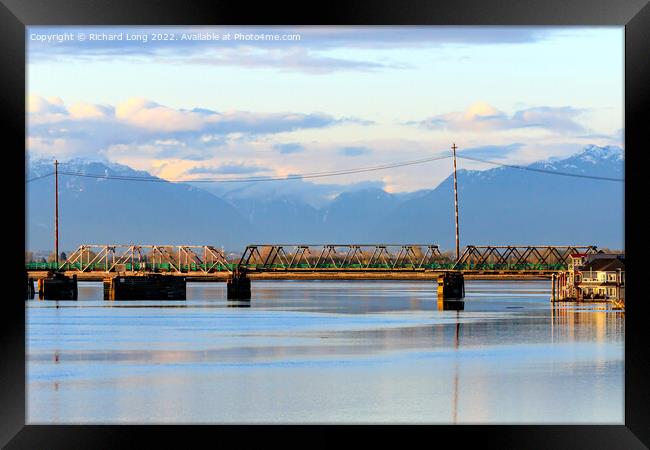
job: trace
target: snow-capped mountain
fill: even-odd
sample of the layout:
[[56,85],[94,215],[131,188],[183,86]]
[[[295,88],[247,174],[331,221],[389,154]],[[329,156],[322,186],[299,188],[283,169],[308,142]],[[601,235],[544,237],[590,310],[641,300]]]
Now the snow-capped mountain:
[[[236,209],[222,199],[195,187],[163,181],[157,182],[147,182],[72,176],[65,173],[79,173],[93,175],[153,177],[146,172],[134,170],[126,166],[98,161],[74,160],[59,164],[59,209],[60,249],[72,250],[84,243],[101,244],[157,243],[174,244],[217,244],[237,249],[252,238],[254,234],[249,224]],[[26,186],[26,248],[37,250],[52,248],[54,221],[54,180],[51,176],[30,181]],[[52,173],[54,169],[52,160],[37,160],[29,164],[26,176],[28,180]]]
[[[458,170],[458,178],[461,245],[552,244],[596,245],[624,249],[624,182],[574,177],[506,167],[499,167],[483,171]],[[386,217],[382,230],[376,230],[384,240],[400,234],[404,239],[435,243],[445,248],[453,248],[455,234],[454,223],[453,179],[451,175],[429,194],[402,204]],[[624,154],[620,148],[589,146],[581,152],[561,160],[550,160],[533,163],[528,168],[566,174],[574,174],[617,179],[624,179]]]
[[[111,180],[62,175],[60,179],[60,211],[61,249],[72,249],[83,243],[129,243],[210,244],[241,251],[247,243],[262,242],[308,243],[343,242],[432,243],[449,250],[454,244],[453,176],[449,177],[434,189],[402,194],[387,193],[377,186],[360,184],[334,196],[341,186],[315,186],[305,181],[277,182],[271,190],[269,183],[208,191],[184,184]],[[461,245],[552,244],[592,245],[624,249],[624,182],[556,175],[537,171],[624,179],[624,151],[618,147],[598,147],[593,145],[567,158],[536,162],[528,166],[531,170],[501,167],[480,171],[458,170]],[[46,177],[27,183],[27,245],[32,250],[52,248],[54,195],[52,177]],[[117,164],[100,161],[74,160],[59,165],[60,172],[150,177],[148,173]],[[53,160],[30,161],[26,175],[29,180],[53,172]]]

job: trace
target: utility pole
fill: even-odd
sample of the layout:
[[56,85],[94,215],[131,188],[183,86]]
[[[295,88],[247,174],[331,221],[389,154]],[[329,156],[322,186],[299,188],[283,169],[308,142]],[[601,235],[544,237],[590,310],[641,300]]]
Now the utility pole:
[[58,272],[59,264],[59,254],[58,231],[58,164],[59,164],[57,159],[54,163],[55,167],[55,255],[56,269]]
[[459,224],[458,203],[457,180],[456,152],[457,147],[455,143],[453,143],[451,149],[452,147],[453,155],[454,177],[454,184],[455,206],[455,216],[456,246],[456,261],[458,261],[460,256],[459,247]]

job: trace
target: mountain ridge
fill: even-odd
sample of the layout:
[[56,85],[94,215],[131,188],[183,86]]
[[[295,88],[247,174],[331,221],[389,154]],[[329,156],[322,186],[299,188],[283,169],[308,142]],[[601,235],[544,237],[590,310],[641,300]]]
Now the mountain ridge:
[[[264,191],[264,186],[233,189],[219,194],[188,184],[161,182],[153,183],[100,179],[60,175],[61,247],[70,250],[82,243],[93,242],[204,244],[224,246],[241,251],[246,244],[257,242],[355,242],[372,240],[378,242],[416,242],[437,244],[443,248],[454,248],[453,176],[449,175],[436,188],[404,193],[388,193],[376,183],[361,183],[321,201],[320,208],[309,203],[308,195],[301,195],[301,189],[311,189],[312,184],[304,181],[277,187],[265,196],[256,194]],[[461,245],[472,244],[590,244],[620,248],[624,246],[623,224],[623,183],[562,176],[505,167],[497,167],[481,171],[460,169],[458,173]],[[525,166],[539,170],[623,179],[624,153],[621,147],[589,145],[580,152],[563,159],[552,158]],[[30,250],[50,249],[53,233],[53,202],[43,201],[53,197],[53,186],[44,178],[27,184],[27,242]],[[147,172],[135,170],[122,164],[77,158],[59,165],[61,172],[152,177]],[[53,160],[26,160],[28,179],[51,173]],[[317,186],[312,190],[319,195],[335,191],[337,184],[324,188]]]

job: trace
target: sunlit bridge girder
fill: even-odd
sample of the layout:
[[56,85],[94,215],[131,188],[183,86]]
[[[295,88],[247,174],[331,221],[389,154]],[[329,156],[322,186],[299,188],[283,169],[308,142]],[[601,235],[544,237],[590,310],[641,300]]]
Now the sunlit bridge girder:
[[255,271],[285,271],[362,270],[385,270],[389,271],[404,270],[417,270],[441,268],[446,264],[451,268],[452,262],[445,260],[441,254],[437,245],[431,244],[252,244],[247,246],[239,261],[237,266],[240,270]]
[[574,245],[556,246],[480,246],[468,245],[463,251],[453,269],[459,270],[566,270],[570,255],[578,253],[592,254],[598,251],[596,246],[578,246]]
[[233,265],[228,263],[222,249],[206,245],[144,245],[122,244],[86,244],[81,246],[71,254],[61,266],[60,270],[84,272],[94,271],[115,272],[154,272],[158,271],[173,272],[196,272],[211,273],[219,271],[232,271]]

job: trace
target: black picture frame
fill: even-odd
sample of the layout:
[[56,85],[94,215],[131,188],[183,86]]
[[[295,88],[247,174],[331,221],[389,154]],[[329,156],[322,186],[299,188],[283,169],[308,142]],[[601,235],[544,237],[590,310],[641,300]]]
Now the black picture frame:
[[[255,5],[232,1],[165,1],[31,0],[0,0],[0,96],[5,156],[5,174],[13,174],[17,180],[5,183],[5,204],[24,205],[23,183],[25,135],[25,27],[31,25],[221,25],[225,24],[324,25],[612,25],[625,26],[625,115],[626,189],[625,212],[626,256],[632,267],[627,276],[629,302],[626,306],[625,383],[625,426],[446,426],[418,428],[423,439],[435,440],[439,445],[461,445],[471,440],[486,448],[552,448],[629,449],[650,447],[649,351],[646,342],[648,327],[643,324],[647,308],[641,293],[640,254],[642,247],[634,228],[643,224],[642,210],[644,203],[642,152],[648,151],[644,122],[650,101],[650,7],[647,0],[547,0],[543,2],[531,0],[459,0],[452,2],[428,2],[373,0],[336,1],[321,4],[261,2]],[[276,431],[279,444],[306,439],[309,446],[316,438],[322,443],[339,444],[329,436],[329,429],[311,427],[298,439],[286,427],[265,427],[262,436],[241,427],[149,426],[25,426],[25,305],[17,299],[25,293],[17,281],[23,277],[25,218],[24,213],[6,214],[6,220],[17,230],[5,236],[10,271],[4,273],[11,288],[2,305],[2,375],[0,382],[2,393],[0,442],[8,448],[112,448],[132,445],[135,439],[147,442],[154,437],[190,445],[202,436],[214,443],[225,441],[224,434],[239,441],[239,445],[249,445],[250,437],[263,436],[269,446]],[[363,438],[383,439],[386,427],[374,427]]]

